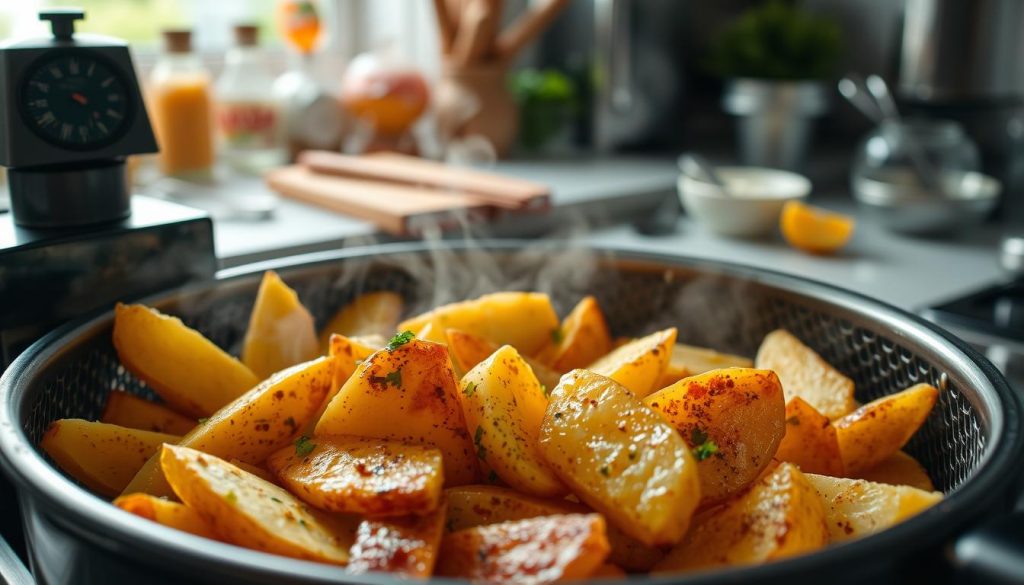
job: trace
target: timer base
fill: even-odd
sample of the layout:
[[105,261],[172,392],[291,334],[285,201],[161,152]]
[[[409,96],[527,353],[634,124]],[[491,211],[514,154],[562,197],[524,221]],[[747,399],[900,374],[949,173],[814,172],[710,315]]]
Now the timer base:
[[16,225],[29,228],[61,228],[81,226],[123,220],[131,213],[130,194],[125,163],[122,159],[110,161],[65,164],[41,167],[8,169],[11,209]]

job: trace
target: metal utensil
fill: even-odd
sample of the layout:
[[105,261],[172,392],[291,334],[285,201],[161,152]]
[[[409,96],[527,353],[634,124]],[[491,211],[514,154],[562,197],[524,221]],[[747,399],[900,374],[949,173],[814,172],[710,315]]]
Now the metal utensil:
[[[906,134],[904,138],[907,142],[907,150],[914,171],[919,181],[929,192],[941,195],[945,194],[937,171],[924,154],[924,150],[911,135]],[[868,75],[865,82],[868,92],[874,97],[877,105],[883,116],[883,121],[889,121],[896,124],[903,124],[897,105],[889,90],[887,83],[879,75]]]
[[884,116],[880,110],[877,103],[874,98],[867,94],[864,89],[864,80],[858,76],[851,74],[839,80],[837,87],[840,94],[849,102],[868,118],[879,125],[883,120]]
[[690,152],[680,155],[677,162],[680,169],[683,173],[693,177],[713,184],[721,190],[723,195],[731,196],[730,192],[725,182],[718,173],[716,168],[712,163],[702,156],[694,152]]

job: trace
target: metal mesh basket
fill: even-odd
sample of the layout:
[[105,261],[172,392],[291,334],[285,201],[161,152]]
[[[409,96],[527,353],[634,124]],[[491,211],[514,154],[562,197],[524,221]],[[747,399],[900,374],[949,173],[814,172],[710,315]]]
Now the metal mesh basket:
[[[404,296],[410,313],[442,303],[503,289],[548,291],[561,315],[584,294],[596,295],[614,335],[635,335],[669,325],[679,327],[679,341],[752,357],[764,336],[774,328],[787,328],[856,382],[857,397],[862,403],[924,381],[942,389],[939,402],[923,428],[906,448],[923,463],[939,490],[957,492],[993,459],[991,446],[1006,432],[1008,421],[1016,430],[1017,407],[1001,379],[966,349],[922,322],[883,305],[818,284],[739,267],[638,253],[540,248],[499,245],[489,250],[447,248],[433,251],[399,246],[386,253],[344,252],[289,266],[281,263],[252,267],[216,283],[145,301],[177,316],[226,349],[238,353],[263,268],[276,268],[322,325],[335,311],[357,295],[372,290],[394,290]],[[20,395],[14,408],[26,439],[35,446],[51,420],[68,417],[96,419],[111,389],[120,389],[153,398],[151,391],[120,366],[110,340],[110,314],[48,343],[51,354],[30,356],[39,365],[28,379],[5,379],[6,390]]]

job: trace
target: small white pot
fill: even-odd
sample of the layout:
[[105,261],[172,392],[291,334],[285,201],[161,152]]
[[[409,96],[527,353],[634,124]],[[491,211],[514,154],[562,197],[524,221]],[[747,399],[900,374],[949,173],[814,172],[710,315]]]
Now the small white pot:
[[805,199],[811,191],[811,182],[805,177],[796,173],[774,169],[755,167],[719,167],[719,174],[728,187],[729,195],[723,194],[721,190],[711,183],[699,180],[684,174],[678,178],[678,189],[681,202],[688,215],[707,226],[711,230],[722,235],[736,237],[760,237],[772,234],[777,230],[781,209],[787,201]]

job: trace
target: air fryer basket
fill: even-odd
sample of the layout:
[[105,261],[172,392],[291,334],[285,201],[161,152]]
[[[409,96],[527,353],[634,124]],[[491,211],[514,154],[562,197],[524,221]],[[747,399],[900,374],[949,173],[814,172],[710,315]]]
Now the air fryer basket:
[[[322,325],[338,308],[362,292],[385,289],[402,293],[410,312],[500,289],[537,290],[549,293],[561,314],[584,294],[596,295],[615,335],[633,335],[670,325],[679,327],[679,341],[752,356],[764,335],[778,326],[789,329],[856,382],[858,400],[865,402],[924,381],[942,389],[939,402],[922,430],[911,441],[906,449],[924,464],[936,485],[948,495],[944,503],[882,534],[803,557],[764,566],[694,575],[691,582],[766,582],[806,577],[815,571],[833,580],[862,579],[873,574],[900,575],[907,558],[928,555],[979,518],[1006,509],[1021,452],[1020,404],[992,366],[960,342],[915,317],[863,297],[809,281],[747,268],[649,253],[524,245],[509,242],[489,244],[486,250],[455,245],[433,250],[419,245],[396,245],[315,255],[230,271],[211,283],[144,300],[183,319],[223,347],[238,353],[262,270],[276,268]],[[256,553],[178,533],[121,512],[81,489],[51,466],[36,446],[48,423],[61,417],[98,418],[109,390],[119,388],[151,398],[151,391],[120,366],[110,340],[110,312],[85,323],[55,332],[32,347],[13,364],[1,381],[0,445],[6,470],[19,486],[35,572],[45,582],[181,581],[238,582],[390,582],[387,576],[348,576],[337,568]],[[648,578],[652,582],[690,582],[682,576]]]

